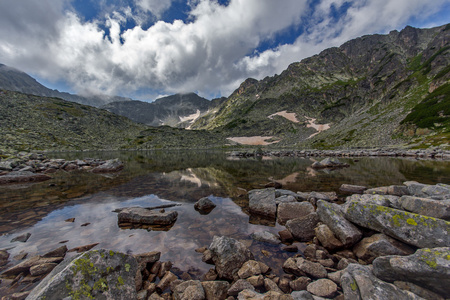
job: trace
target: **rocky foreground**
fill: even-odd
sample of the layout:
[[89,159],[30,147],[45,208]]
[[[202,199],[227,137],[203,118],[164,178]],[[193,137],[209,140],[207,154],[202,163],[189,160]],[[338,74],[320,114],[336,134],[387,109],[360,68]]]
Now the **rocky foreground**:
[[[430,185],[406,181],[404,185],[380,187],[371,189],[362,186],[342,185],[340,190],[349,194],[344,204],[337,204],[336,193],[304,193],[272,188],[249,191],[249,212],[253,214],[274,219],[287,227],[277,235],[269,232],[253,233],[252,238],[258,241],[278,245],[284,250],[294,253],[282,265],[285,274],[278,276],[272,273],[270,267],[254,259],[253,253],[241,242],[226,236],[215,236],[210,245],[196,250],[203,253],[203,261],[215,266],[198,280],[194,280],[188,273],[172,268],[172,262],[161,262],[159,252],[130,255],[103,249],[89,250],[97,245],[72,249],[82,253],[70,259],[63,259],[68,249],[64,246],[43,255],[30,258],[2,273],[3,280],[10,280],[12,285],[21,281],[40,282],[33,290],[7,296],[2,299],[227,299],[447,299],[450,291],[450,185],[442,184]],[[214,210],[214,204],[204,197],[196,205],[197,210]],[[3,249],[0,253],[0,265],[5,265],[8,261],[9,254]],[[307,246],[301,253],[292,241],[306,242]],[[163,208],[159,213],[165,213]]]

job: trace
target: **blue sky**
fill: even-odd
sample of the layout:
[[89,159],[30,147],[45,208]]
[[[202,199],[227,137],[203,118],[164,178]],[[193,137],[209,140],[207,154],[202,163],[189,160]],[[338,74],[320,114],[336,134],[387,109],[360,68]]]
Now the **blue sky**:
[[80,94],[116,94],[137,99],[150,101],[162,95],[193,91],[209,99],[221,96],[228,96],[244,80],[249,77],[259,79],[281,73],[289,64],[318,53],[326,48],[340,45],[348,40],[362,35],[400,30],[408,25],[416,27],[431,27],[450,23],[450,0],[351,0],[162,0],[38,0],[14,1],[0,0],[0,62],[27,72],[49,87]]

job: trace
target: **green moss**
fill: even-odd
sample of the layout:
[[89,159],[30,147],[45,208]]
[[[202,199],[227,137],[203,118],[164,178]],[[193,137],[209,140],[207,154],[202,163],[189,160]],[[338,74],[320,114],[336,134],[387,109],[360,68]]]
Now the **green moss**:
[[406,222],[411,225],[417,226],[417,224],[415,220],[411,218],[408,218]]
[[125,268],[126,272],[130,272],[129,271],[131,267],[129,264],[125,264]]
[[120,275],[118,278],[118,282],[119,286],[120,286],[124,285],[124,281],[122,277]]
[[353,280],[353,281],[350,285],[351,289],[354,291],[356,291],[358,288],[357,284],[355,280]]

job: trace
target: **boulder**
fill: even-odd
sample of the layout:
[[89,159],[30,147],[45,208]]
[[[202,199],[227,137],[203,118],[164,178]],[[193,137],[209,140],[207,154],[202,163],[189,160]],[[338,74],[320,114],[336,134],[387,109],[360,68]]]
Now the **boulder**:
[[340,188],[338,189],[342,192],[344,192],[354,194],[363,194],[364,191],[367,190],[367,187],[363,186],[346,184],[342,184]]
[[63,245],[43,255],[43,257],[64,257],[66,254],[68,250],[67,246],[65,245]]
[[283,293],[276,283],[272,280],[268,278],[265,278],[264,281],[264,286],[267,291],[273,291],[278,293],[283,294]]
[[0,176],[0,184],[1,184],[24,183],[45,181],[51,179],[51,177],[47,175],[43,174],[38,174],[27,171],[14,171],[4,175]]
[[277,206],[282,203],[290,203],[297,202],[296,198],[290,195],[285,195],[275,198],[276,204]]
[[57,264],[64,260],[63,259],[62,257],[53,257],[47,258],[40,256],[34,256],[6,270],[2,273],[2,276],[16,276],[21,273],[30,273],[30,268],[40,265],[55,263]]
[[255,214],[271,218],[276,218],[276,212],[277,210],[275,198],[275,188],[270,188],[266,189],[253,190],[249,191],[249,210],[251,214]]
[[295,239],[299,241],[309,241],[313,239],[315,235],[314,229],[319,221],[319,216],[314,212],[305,216],[287,221],[286,227]]
[[409,282],[399,281],[394,281],[394,285],[403,290],[405,290],[413,293],[425,299],[434,300],[446,300],[441,296],[429,290]]
[[311,167],[316,169],[327,168],[336,168],[349,167],[349,165],[345,163],[340,162],[337,158],[332,158],[328,157],[319,162],[314,162]]
[[329,227],[340,241],[346,246],[350,246],[354,244],[360,240],[362,236],[362,232],[354,225],[345,218],[340,206],[339,205],[320,200],[317,203],[317,213],[321,221]]
[[190,281],[185,281],[176,286],[172,291],[173,293],[173,299],[176,300],[202,300],[206,299],[205,297],[205,293],[202,285],[200,281],[196,280],[188,280]]
[[104,163],[92,169],[92,172],[95,173],[104,173],[117,172],[121,171],[124,167],[124,164],[117,158],[115,159],[113,159],[105,161]]
[[259,287],[263,287],[264,285],[264,277],[263,275],[259,275],[257,276],[253,276],[249,277],[246,279],[250,284],[256,288]]
[[361,240],[359,243],[354,246],[353,251],[358,258],[370,263],[376,258],[380,256],[391,255],[399,255],[403,256],[413,254],[415,250],[409,246],[385,235],[380,233],[381,234],[375,234],[370,237],[367,237]]
[[251,234],[251,238],[257,241],[276,245],[281,243],[280,238],[276,235],[268,231],[264,231],[260,232],[255,232]]
[[119,223],[132,223],[154,225],[171,225],[177,220],[178,214],[176,211],[165,211],[163,212],[155,210],[149,210],[144,208],[136,207],[131,207],[129,208],[122,209],[118,215],[118,219]]
[[343,273],[341,277],[341,285],[344,293],[345,299],[353,299],[357,300],[370,299],[394,299],[417,300],[422,300],[424,299],[410,292],[401,290],[394,285],[383,281],[377,278],[372,272],[370,267],[357,264],[350,264]]
[[438,218],[446,220],[450,220],[450,200],[436,200],[427,198],[423,198],[408,196],[402,196],[399,200],[402,209],[415,213],[422,215],[427,216]]
[[411,282],[435,292],[445,297],[450,296],[450,247],[443,247],[439,248],[426,248],[417,250],[413,255],[405,256],[385,256],[375,259],[373,263],[373,273],[380,279],[391,282],[398,281],[404,281]]
[[39,299],[62,299],[70,297],[77,298],[128,299],[136,299],[137,295],[135,287],[135,277],[137,270],[137,262],[134,257],[125,254],[101,249],[103,250],[93,250],[77,256],[70,260],[65,261],[54,269],[30,294],[27,298],[28,300]]
[[43,263],[45,264],[41,264],[30,267],[29,271],[31,276],[38,276],[50,273],[58,264],[59,263]]
[[201,213],[206,214],[207,214],[213,210],[216,206],[208,197],[204,197],[199,200],[194,204],[194,208]]
[[337,285],[332,281],[328,279],[323,278],[318,280],[311,283],[307,286],[307,291],[314,295],[321,297],[330,298],[334,297],[337,293]]
[[203,287],[205,294],[206,299],[209,300],[215,299],[219,300],[223,300],[227,298],[227,292],[230,287],[230,284],[226,281],[205,281],[201,283]]
[[409,195],[409,192],[407,187],[406,186],[392,185],[391,186],[379,187],[374,188],[365,190],[363,194],[373,194],[388,195],[401,196],[405,195]]
[[310,278],[305,276],[302,276],[294,280],[289,283],[290,288],[294,291],[297,291],[306,290],[307,286],[311,283],[311,279]]
[[308,291],[304,290],[305,291],[295,291],[291,293],[293,300],[315,300],[315,299]]
[[10,241],[11,243],[19,241],[18,242],[26,243],[29,238],[30,238],[31,234],[32,233],[27,233],[23,234],[14,238]]
[[280,225],[285,225],[287,221],[297,218],[305,216],[315,211],[314,207],[311,203],[307,202],[287,202],[278,204],[277,213],[277,220]]
[[299,270],[310,277],[318,279],[321,278],[326,278],[327,276],[327,272],[325,268],[319,263],[312,262],[305,259],[301,257],[300,257],[296,259],[297,266]]
[[356,194],[346,198],[346,204],[343,205],[343,207],[346,207],[347,203],[350,203],[351,201],[355,201],[363,203],[368,203],[399,209],[401,209],[401,204],[400,206],[399,201],[400,197],[391,195],[366,194],[360,195]]
[[249,283],[249,282],[243,279],[239,279],[233,284],[231,286],[228,290],[228,295],[232,296],[236,296],[242,291],[248,289],[246,290],[250,290],[254,291],[255,290],[254,286]]
[[209,249],[212,254],[212,261],[214,262],[218,276],[225,279],[232,280],[236,277],[238,271],[246,261],[254,259],[253,255],[247,247],[243,244],[235,239],[223,236],[219,237],[215,235]]
[[321,225],[320,225],[315,228],[315,232],[316,236],[319,241],[326,249],[331,250],[332,250],[344,247],[341,241],[337,239],[333,232],[327,225],[323,224]]
[[239,270],[238,273],[239,278],[244,279],[245,279],[252,276],[259,275],[262,273],[261,268],[259,262],[258,262],[254,260],[250,260],[246,262],[245,262]]
[[406,185],[409,193],[409,195],[419,197],[437,199],[437,200],[450,199],[450,187],[441,184],[433,185],[422,184],[414,181],[408,181],[403,184]]
[[349,220],[363,227],[378,231],[397,239],[405,243],[421,248],[445,247],[450,245],[450,222],[444,220],[433,218],[386,207],[367,203],[367,204],[352,201],[346,208],[345,212],[345,217]]

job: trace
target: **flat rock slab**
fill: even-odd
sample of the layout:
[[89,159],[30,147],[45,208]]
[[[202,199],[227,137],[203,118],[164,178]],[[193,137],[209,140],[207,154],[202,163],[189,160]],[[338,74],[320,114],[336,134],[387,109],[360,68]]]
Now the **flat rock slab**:
[[378,231],[411,245],[421,248],[425,248],[446,247],[450,246],[450,222],[444,220],[412,213],[383,206],[375,205],[368,203],[360,203],[352,200],[346,207],[344,212],[346,219],[363,227]]
[[134,257],[121,253],[103,249],[101,250],[93,250],[75,257],[71,260],[66,260],[55,268],[30,294],[27,298],[28,300],[49,299],[137,299],[135,280],[138,264]]
[[21,183],[38,182],[45,181],[51,179],[51,177],[47,175],[43,174],[38,174],[27,171],[14,171],[2,176],[0,176],[0,184],[8,184]]
[[285,203],[279,203],[277,211],[277,220],[280,225],[284,225],[287,221],[307,215],[315,211],[314,207],[311,203],[307,202],[289,202]]
[[385,256],[375,259],[373,263],[373,273],[379,278],[386,281],[402,281],[411,282],[431,290],[447,298],[450,293],[450,247],[442,247],[440,248],[426,248],[417,250],[413,255],[405,256]]
[[403,256],[413,254],[415,249],[405,244],[385,235],[380,233],[381,234],[375,234],[370,237],[367,237],[363,239],[357,244],[354,246],[353,251],[358,258],[362,259],[367,262],[370,263],[376,258],[380,256],[391,255],[399,255]]
[[119,223],[131,223],[153,225],[170,225],[174,223],[177,219],[178,215],[178,211],[166,211],[162,212],[160,211],[150,210],[143,208],[134,207],[122,209],[118,215],[118,219]]
[[403,196],[398,200],[402,208],[408,211],[427,216],[429,216],[446,220],[450,220],[450,200],[437,200],[425,198],[416,197],[408,196]]

